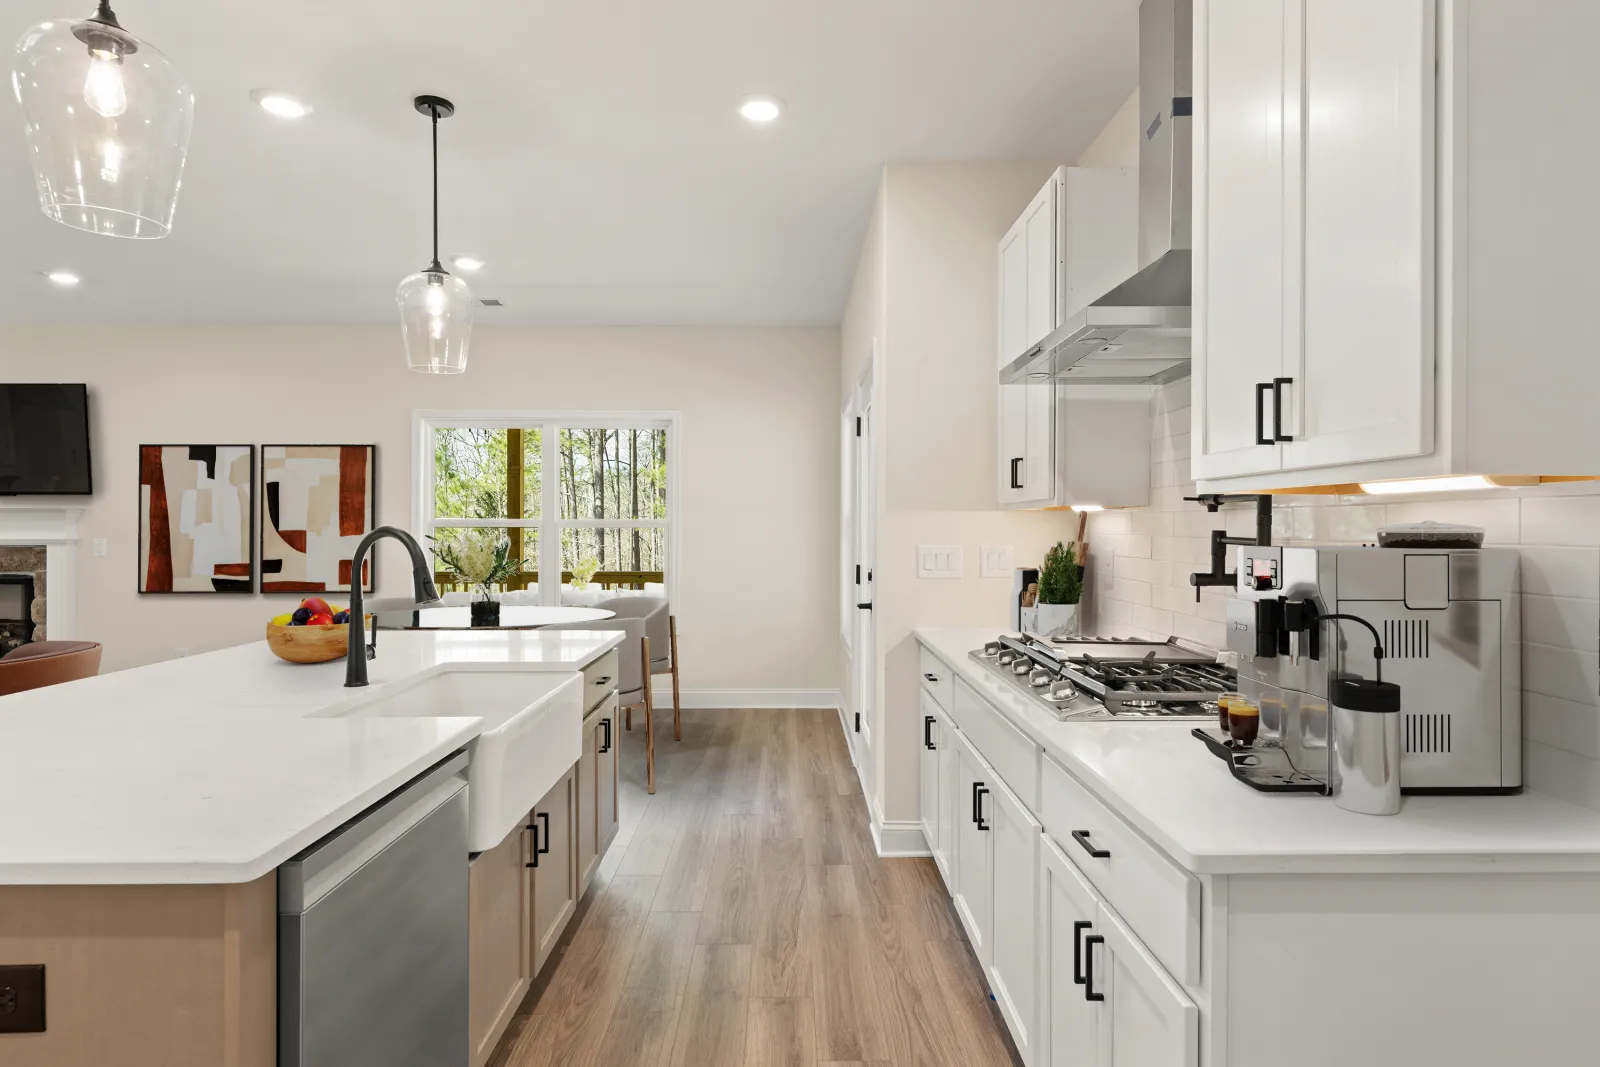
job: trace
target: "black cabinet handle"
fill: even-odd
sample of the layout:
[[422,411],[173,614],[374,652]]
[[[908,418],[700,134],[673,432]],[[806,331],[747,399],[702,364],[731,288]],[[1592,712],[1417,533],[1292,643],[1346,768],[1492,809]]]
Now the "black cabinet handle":
[[1010,460],[1010,489],[1020,489],[1024,488],[1021,479],[1020,469],[1023,462],[1023,457],[1018,457]]
[[539,830],[537,824],[531,823],[525,828],[533,833],[533,840],[532,861],[525,864],[526,868],[539,868],[538,858],[540,854],[539,843]]
[[1090,831],[1075,830],[1071,832],[1072,838],[1089,853],[1091,857],[1098,859],[1105,859],[1110,858],[1111,854],[1109,850],[1098,848],[1089,841]]
[[596,687],[608,685],[613,681],[612,677],[608,676],[601,676],[596,679]]
[[991,825],[983,821],[982,806],[981,801],[983,796],[987,795],[991,792],[985,787],[980,784],[975,794],[975,805],[976,821],[978,828],[983,831],[988,831],[992,829]]
[[601,746],[598,751],[600,755],[610,752],[612,743],[611,720],[609,716],[602,718],[600,725],[604,732]]
[[1273,396],[1273,413],[1274,441],[1279,442],[1292,442],[1295,438],[1282,432],[1283,424],[1283,387],[1293,384],[1293,378],[1281,377],[1274,379],[1271,385]]
[[972,784],[972,810],[971,821],[975,824],[980,824],[980,818],[978,809],[979,799],[979,794],[983,787],[983,783],[975,781]]
[[856,604],[857,609],[866,610],[872,610],[873,605],[870,601]]
[[1097,944],[1103,945],[1106,941],[1102,935],[1092,934],[1084,938],[1085,972],[1085,1000],[1092,1002],[1101,1002],[1105,1001],[1105,995],[1094,991],[1093,946]]
[[1093,925],[1091,921],[1078,920],[1073,923],[1074,942],[1073,959],[1073,980],[1075,984],[1085,985],[1087,980],[1082,968],[1082,934],[1086,930],[1092,929]]
[[539,839],[543,841],[542,847],[537,848],[537,854],[547,854],[550,850],[549,815],[547,812],[539,812],[537,816],[540,820],[543,820],[543,831],[542,835]]
[[1272,392],[1274,388],[1272,383],[1258,383],[1255,387],[1256,391],[1255,402],[1255,416],[1256,444],[1261,445],[1271,445],[1275,443],[1274,439],[1268,436],[1266,430],[1266,419],[1265,398],[1267,393]]
[[924,673],[924,679],[931,683],[938,683],[939,679],[937,676],[931,673]]
[[925,716],[924,737],[925,748],[932,750],[937,750],[935,745],[931,737],[931,730],[935,720],[933,716]]

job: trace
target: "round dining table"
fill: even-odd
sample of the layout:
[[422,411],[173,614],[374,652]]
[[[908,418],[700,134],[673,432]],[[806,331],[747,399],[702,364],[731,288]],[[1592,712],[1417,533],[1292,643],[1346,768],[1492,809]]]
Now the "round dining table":
[[[614,618],[615,612],[607,609],[583,607],[534,605],[501,605],[498,626],[476,628],[508,630],[534,629],[555,624],[594,622]],[[472,629],[471,610],[467,604],[395,611],[381,611],[376,613],[377,626],[381,629],[441,630],[448,629]]]

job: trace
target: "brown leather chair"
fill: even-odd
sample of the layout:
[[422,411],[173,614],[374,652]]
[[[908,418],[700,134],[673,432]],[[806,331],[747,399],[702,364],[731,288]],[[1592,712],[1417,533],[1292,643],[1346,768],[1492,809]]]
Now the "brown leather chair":
[[103,648],[99,643],[83,641],[44,641],[23,645],[0,658],[0,696],[98,675]]

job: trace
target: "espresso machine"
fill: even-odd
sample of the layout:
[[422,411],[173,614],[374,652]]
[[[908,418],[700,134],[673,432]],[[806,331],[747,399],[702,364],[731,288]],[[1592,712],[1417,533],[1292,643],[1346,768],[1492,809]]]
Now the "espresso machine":
[[1330,708],[1330,693],[1349,692],[1354,681],[1379,678],[1398,685],[1405,698],[1399,710],[1398,763],[1400,791],[1409,794],[1516,794],[1522,790],[1519,553],[1508,549],[1244,546],[1236,548],[1235,592],[1227,608],[1228,649],[1238,654],[1239,691],[1261,709],[1258,737],[1250,752],[1218,750],[1244,784],[1269,792],[1337,792],[1339,767],[1333,762],[1335,710]]

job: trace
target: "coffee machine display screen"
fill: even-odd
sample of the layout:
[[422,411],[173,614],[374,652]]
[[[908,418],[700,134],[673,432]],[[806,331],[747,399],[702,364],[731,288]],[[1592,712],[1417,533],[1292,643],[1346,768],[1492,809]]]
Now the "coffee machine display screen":
[[1260,591],[1270,590],[1279,587],[1278,574],[1278,560],[1271,557],[1265,558],[1254,558],[1249,561],[1253,589]]

